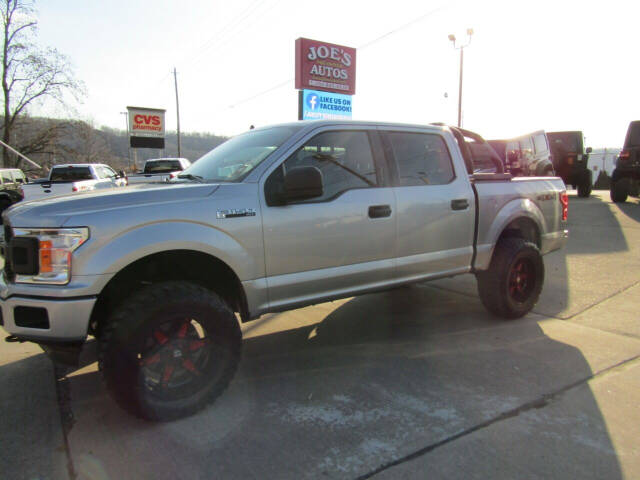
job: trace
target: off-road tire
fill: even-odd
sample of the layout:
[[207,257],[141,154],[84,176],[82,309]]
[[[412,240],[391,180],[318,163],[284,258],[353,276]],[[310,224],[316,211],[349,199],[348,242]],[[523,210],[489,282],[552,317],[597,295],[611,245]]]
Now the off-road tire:
[[[497,244],[488,270],[476,273],[479,294],[482,302],[488,310],[498,316],[508,319],[520,318],[528,313],[538,301],[544,281],[544,264],[538,247],[534,244],[519,238],[504,238]],[[531,272],[530,284],[523,298],[516,298],[510,291],[510,280],[514,272],[513,269],[524,263]]]
[[588,198],[592,191],[592,187],[591,178],[588,172],[586,170],[582,176],[580,183],[577,186],[577,192],[578,196],[584,198]]
[[[98,360],[107,388],[120,406],[135,416],[154,421],[166,421],[191,415],[216,399],[228,386],[237,369],[241,354],[242,334],[233,311],[219,296],[203,287],[189,282],[173,281],[151,285],[135,293],[112,312],[102,329],[102,334],[98,341]],[[141,347],[160,326],[172,321],[173,318],[186,318],[185,323],[196,319],[210,337],[207,341],[207,348],[211,350],[207,365],[214,365],[215,375],[201,375],[202,388],[196,382],[196,390],[187,395],[160,401],[150,392],[144,379],[141,357]],[[224,360],[216,364],[218,357]]]
[[628,195],[628,182],[624,178],[614,181],[616,182],[612,181],[610,189],[610,195],[612,202],[618,203],[622,203],[626,202]]

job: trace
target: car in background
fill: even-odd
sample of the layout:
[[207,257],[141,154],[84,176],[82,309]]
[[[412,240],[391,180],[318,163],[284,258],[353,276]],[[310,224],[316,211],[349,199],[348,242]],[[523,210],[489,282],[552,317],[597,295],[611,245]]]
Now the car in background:
[[19,169],[0,169],[0,213],[13,204],[22,200],[23,198],[23,194],[22,187],[27,181],[25,174]]
[[99,164],[60,164],[52,167],[48,178],[43,182],[25,184],[22,188],[25,200],[32,200],[80,192],[124,186],[128,183],[124,172],[116,173],[109,165]]
[[592,172],[588,167],[588,163],[589,155],[592,151],[592,147],[584,148],[584,137],[582,131],[562,131],[558,132],[548,132],[547,137],[550,144],[554,167],[557,175],[561,177],[566,184],[576,188],[579,197],[589,197],[592,190],[593,184]]
[[165,182],[175,177],[192,164],[187,158],[158,158],[156,159],[150,159],[145,162],[144,168],[141,173],[128,176],[128,180],[129,184],[156,182]]
[[625,202],[632,189],[637,190],[637,181],[640,181],[640,120],[630,122],[625,139],[624,146],[618,157],[615,170],[613,172],[611,180],[610,195],[613,202],[620,203]]
[[552,156],[547,137],[543,129],[511,139],[505,140],[490,140],[489,143],[504,162],[505,171],[515,176],[554,176],[555,172],[552,161]]

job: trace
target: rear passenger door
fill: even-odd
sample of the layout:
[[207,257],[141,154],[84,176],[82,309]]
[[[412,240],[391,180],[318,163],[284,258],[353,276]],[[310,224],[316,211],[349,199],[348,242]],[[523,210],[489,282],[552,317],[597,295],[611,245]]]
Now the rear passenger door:
[[[266,272],[270,304],[272,308],[308,302],[312,299],[337,296],[360,289],[373,288],[392,279],[395,253],[396,209],[393,189],[386,184],[385,165],[381,160],[381,148],[371,148],[378,138],[376,132],[342,126],[312,134],[305,140],[283,161],[267,173],[262,187],[264,204],[262,209]],[[294,203],[278,204],[278,197],[283,188],[283,177],[291,168],[313,166],[322,172],[324,192],[322,196]]]
[[[398,229],[397,250],[397,278],[405,280],[412,280],[469,271],[473,252],[473,242],[475,215],[475,201],[466,170],[454,142],[448,143],[438,130],[433,132],[398,130],[386,130],[383,134],[387,155],[394,159],[397,172],[394,189],[396,196]],[[451,151],[459,157],[455,165],[452,160]]]

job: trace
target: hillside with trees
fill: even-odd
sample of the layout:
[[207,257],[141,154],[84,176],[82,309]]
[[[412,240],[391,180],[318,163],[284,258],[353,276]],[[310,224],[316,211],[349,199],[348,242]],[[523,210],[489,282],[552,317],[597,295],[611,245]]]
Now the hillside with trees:
[[[164,150],[150,149],[139,149],[135,151],[129,149],[128,137],[126,131],[106,127],[96,128],[86,121],[28,117],[23,115],[13,126],[10,143],[16,149],[43,167],[40,171],[12,154],[11,163],[21,168],[31,176],[45,175],[52,164],[69,163],[105,163],[117,170],[135,171],[134,158],[137,158],[137,168],[141,168],[145,159],[166,156],[177,156],[177,138],[175,132],[167,132]],[[181,155],[193,162],[227,138],[207,133],[183,133],[181,135]]]

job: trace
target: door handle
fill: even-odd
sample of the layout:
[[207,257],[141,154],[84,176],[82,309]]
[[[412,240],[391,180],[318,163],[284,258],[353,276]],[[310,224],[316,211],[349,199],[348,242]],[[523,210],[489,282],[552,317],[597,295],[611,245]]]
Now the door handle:
[[370,218],[378,218],[389,217],[392,212],[390,205],[376,205],[374,206],[370,206],[368,210],[368,214]]
[[451,201],[451,209],[454,210],[464,210],[468,208],[469,207],[469,203],[467,199],[455,199]]

